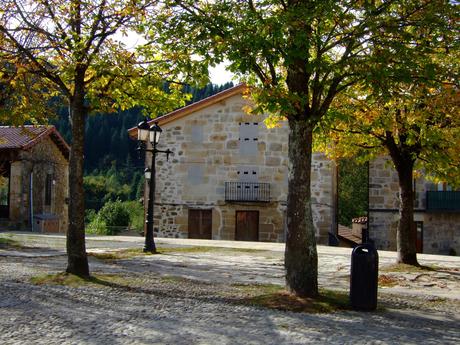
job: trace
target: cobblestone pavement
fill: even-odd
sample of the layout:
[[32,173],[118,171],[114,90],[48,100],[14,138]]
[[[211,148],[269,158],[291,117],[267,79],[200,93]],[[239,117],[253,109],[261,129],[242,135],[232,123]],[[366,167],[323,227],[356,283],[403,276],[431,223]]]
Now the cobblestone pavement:
[[[21,250],[15,255],[0,252],[0,344],[316,344],[460,344],[460,299],[457,294],[459,284],[458,261],[448,258],[426,258],[426,263],[435,263],[439,269],[420,276],[414,273],[399,274],[387,272],[404,278],[395,288],[379,289],[379,305],[385,309],[370,313],[344,311],[327,314],[310,314],[286,312],[251,306],[241,303],[243,295],[232,288],[233,283],[266,283],[283,284],[282,252],[275,246],[273,250],[249,251],[227,250],[195,252],[180,252],[112,261],[102,261],[90,257],[91,271],[96,274],[115,275],[121,279],[117,284],[93,284],[75,287],[67,286],[31,284],[30,278],[38,275],[62,272],[67,262],[59,245],[38,249]],[[320,286],[347,291],[348,286],[349,266],[349,251],[340,249],[319,248]],[[90,243],[89,248],[119,248],[139,246],[139,239],[116,244],[102,241],[97,246]],[[391,262],[391,255],[381,254],[382,269]],[[162,246],[175,244],[167,241]]]

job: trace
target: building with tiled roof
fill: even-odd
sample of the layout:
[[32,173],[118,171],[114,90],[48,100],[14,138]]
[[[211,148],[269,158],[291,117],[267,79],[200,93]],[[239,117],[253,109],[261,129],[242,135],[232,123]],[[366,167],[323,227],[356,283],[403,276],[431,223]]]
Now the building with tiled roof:
[[24,126],[20,127],[0,126],[0,230],[13,229],[40,231],[63,232],[67,229],[67,207],[66,200],[68,196],[68,161],[70,148],[54,126]]
[[[451,255],[460,255],[460,190],[455,190],[445,183],[435,183],[425,178],[422,173],[413,180],[414,204],[414,234],[417,253]],[[391,158],[382,156],[377,158],[369,163],[369,236],[374,242],[378,249],[387,250],[397,250],[397,229],[400,216],[400,192],[397,172],[390,162]]]
[[[156,121],[163,129],[158,148],[162,150],[170,149],[173,153],[169,160],[163,154],[157,157],[154,231],[157,236],[234,240],[269,241],[285,241],[288,161],[288,124],[282,121],[278,127],[268,129],[264,123],[265,116],[248,115],[244,109],[252,104],[245,96],[249,91],[243,83],[224,91],[150,121],[150,126]],[[396,230],[399,219],[399,189],[396,171],[382,157],[369,162],[368,184],[361,187],[368,189],[368,211],[366,216],[353,219],[349,227],[338,224],[338,182],[335,164],[320,153],[314,153],[311,174],[312,213],[318,242],[352,247],[371,240],[379,250],[396,250]],[[419,177],[413,186],[416,193],[415,208],[415,227],[418,252],[438,254],[460,253],[460,191],[451,190],[444,184],[434,185]],[[129,129],[129,136],[137,139],[137,127]],[[148,183],[144,192],[147,201]]]
[[[155,121],[163,128],[158,148],[162,150],[170,149],[173,153],[168,162],[165,155],[157,155],[154,233],[159,236],[210,239],[283,242],[285,238],[286,224],[286,205],[288,186],[288,143],[289,129],[286,121],[282,121],[276,128],[267,128],[264,122],[266,115],[251,115],[244,111],[252,103],[244,96],[248,89],[243,83],[234,87],[150,121],[151,126]],[[312,165],[312,179],[313,215],[318,243],[327,243],[333,220],[333,174],[335,170],[332,162],[320,153],[314,153]],[[131,128],[128,134],[133,138],[137,138],[137,128]],[[151,162],[149,152],[146,162]],[[148,196],[148,184],[144,191]]]

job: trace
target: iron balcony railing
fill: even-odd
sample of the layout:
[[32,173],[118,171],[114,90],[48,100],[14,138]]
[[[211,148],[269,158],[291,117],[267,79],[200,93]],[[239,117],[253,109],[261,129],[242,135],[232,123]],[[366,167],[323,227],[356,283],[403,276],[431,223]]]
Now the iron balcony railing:
[[460,212],[460,191],[426,191],[426,207],[427,211],[441,211],[456,212]]
[[242,202],[270,202],[270,183],[238,182],[225,182],[225,201]]

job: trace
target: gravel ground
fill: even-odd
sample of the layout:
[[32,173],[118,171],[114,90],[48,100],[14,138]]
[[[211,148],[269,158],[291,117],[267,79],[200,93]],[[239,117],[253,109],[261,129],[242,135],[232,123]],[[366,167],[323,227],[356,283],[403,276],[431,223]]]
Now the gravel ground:
[[[280,253],[261,252],[249,253],[225,251],[219,253],[174,253],[107,262],[91,258],[90,263],[92,273],[119,276],[119,283],[109,285],[95,284],[76,287],[52,285],[35,285],[30,283],[30,277],[62,271],[66,264],[66,257],[61,255],[36,257],[16,256],[0,256],[0,344],[403,344],[460,344],[460,303],[458,299],[440,298],[428,293],[412,295],[408,291],[393,293],[381,288],[378,304],[385,309],[370,313],[343,311],[326,314],[311,314],[287,312],[246,305],[241,302],[245,295],[244,290],[234,289],[233,283],[267,283],[282,284],[282,266]],[[346,287],[349,268],[338,258],[328,256],[320,258],[320,286],[342,288]],[[39,255],[53,252],[35,249],[28,252]],[[459,279],[453,274],[449,284]],[[330,263],[321,266],[321,260]]]

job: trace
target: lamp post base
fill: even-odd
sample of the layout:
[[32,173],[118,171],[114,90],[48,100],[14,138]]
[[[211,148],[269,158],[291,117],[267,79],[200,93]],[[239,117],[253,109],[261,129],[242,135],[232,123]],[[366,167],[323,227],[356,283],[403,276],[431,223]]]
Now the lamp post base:
[[147,239],[144,246],[143,251],[145,253],[149,252],[152,253],[156,253],[156,247],[153,238],[151,239]]
[[152,248],[144,247],[143,250],[144,253],[149,253],[156,254],[157,252],[156,253],[156,248],[154,247]]
[[152,253],[156,253],[156,247],[154,239],[154,235],[153,231],[152,224],[151,222],[147,222],[147,228],[144,245],[143,251],[144,253],[148,252]]

